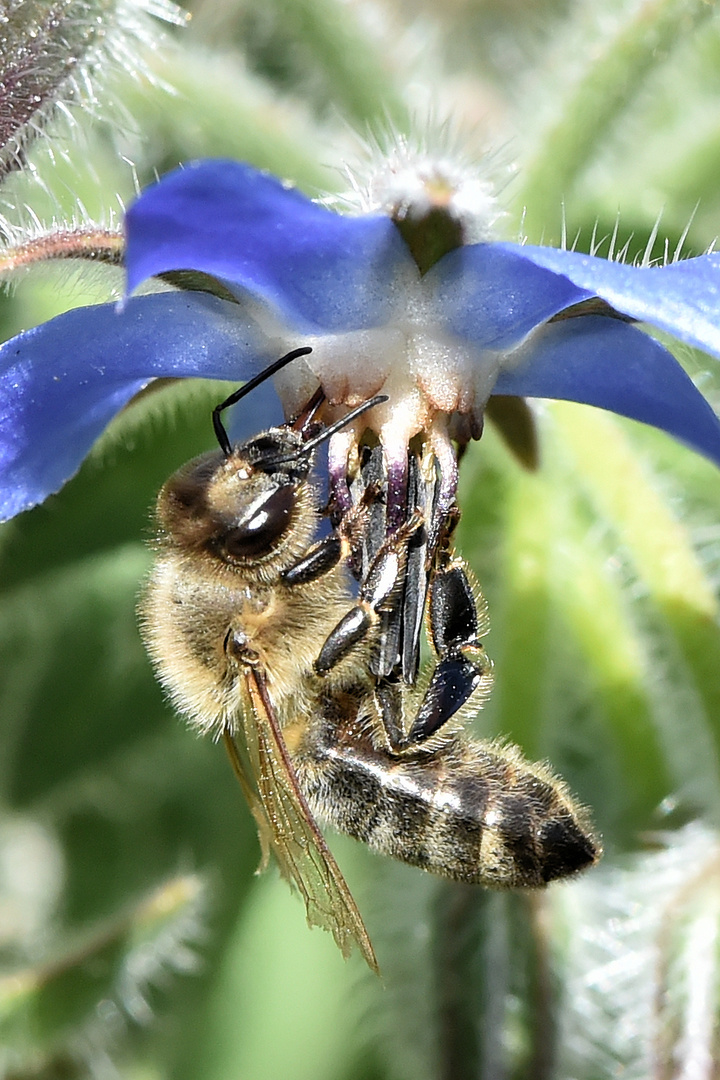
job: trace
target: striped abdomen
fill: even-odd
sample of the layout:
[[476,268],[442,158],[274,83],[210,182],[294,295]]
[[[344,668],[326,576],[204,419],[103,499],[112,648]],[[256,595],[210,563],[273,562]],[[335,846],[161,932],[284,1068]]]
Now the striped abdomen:
[[601,850],[589,827],[584,812],[573,802],[564,785],[542,766],[527,763],[516,748],[455,738],[436,751],[395,757],[373,747],[369,739],[342,739],[333,724],[316,727],[310,740],[305,741],[294,762],[300,784],[314,815],[380,852],[447,877],[491,887],[537,887],[580,870],[596,861]]

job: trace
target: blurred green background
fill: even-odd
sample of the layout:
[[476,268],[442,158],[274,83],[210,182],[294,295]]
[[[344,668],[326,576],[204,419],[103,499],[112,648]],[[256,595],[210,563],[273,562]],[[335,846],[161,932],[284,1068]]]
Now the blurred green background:
[[[149,564],[150,511],[157,488],[180,463],[213,444],[209,413],[224,388],[202,383],[170,386],[121,414],[67,489],[0,532],[0,1076],[15,1080],[116,1076],[141,1080],[424,1080],[717,1076],[720,909],[720,637],[717,590],[720,570],[720,472],[661,434],[578,405],[536,403],[542,466],[533,474],[520,467],[491,427],[462,463],[460,546],[488,598],[497,686],[475,730],[517,740],[532,758],[547,758],[592,811],[606,845],[603,865],[585,878],[537,897],[492,895],[435,881],[337,837],[330,841],[369,927],[384,977],[377,981],[355,956],[346,964],[327,935],[306,928],[302,906],[273,872],[254,878],[259,852],[253,826],[221,749],[188,733],[163,701],[138,638],[134,605]],[[166,27],[163,41],[144,51],[130,39],[128,62],[97,73],[100,108],[59,119],[2,187],[3,214],[20,235],[39,220],[110,219],[142,184],[191,157],[231,155],[291,179],[312,196],[345,189],[342,165],[388,129],[433,143],[432,129],[449,116],[469,159],[499,178],[503,237],[626,252],[629,259],[707,251],[720,229],[720,19],[715,3],[615,0],[611,3],[451,0],[443,6],[394,0],[199,0],[187,28]],[[122,278],[110,269],[62,266],[35,267],[0,298],[2,339],[68,308],[116,295]],[[675,351],[717,409],[720,387],[716,362],[683,348]],[[115,4],[97,4],[111,22]]]

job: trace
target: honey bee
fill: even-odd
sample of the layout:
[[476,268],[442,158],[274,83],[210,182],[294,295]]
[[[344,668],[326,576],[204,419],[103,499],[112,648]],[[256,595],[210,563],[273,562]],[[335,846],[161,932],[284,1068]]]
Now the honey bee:
[[[336,520],[330,534],[315,542],[320,516],[312,472],[314,448],[385,398],[373,398],[328,427],[317,421],[324,399],[320,391],[297,419],[232,446],[219,415],[275,370],[310,350],[298,348],[215,408],[212,421],[221,448],[185,464],[163,487],[157,501],[157,557],[140,610],[144,639],[159,678],[174,704],[196,729],[222,739],[258,828],[264,870],[273,851],[283,874],[298,888],[305,902],[308,922],[330,930],[345,956],[355,944],[375,972],[378,964],[360,913],[316,822],[326,822],[386,854],[450,878],[491,887],[540,886],[589,866],[600,853],[586,814],[545,766],[527,763],[515,747],[473,740],[464,733],[464,718],[489,692],[493,674],[479,637],[484,627],[478,591],[452,545],[457,508],[439,510],[433,502],[434,462],[428,455],[414,453],[406,519],[389,531],[373,525],[383,488],[367,469],[355,479],[355,506]],[[435,664],[430,676],[414,685],[424,607]],[[347,566],[353,565],[360,580],[356,597],[350,589]]]

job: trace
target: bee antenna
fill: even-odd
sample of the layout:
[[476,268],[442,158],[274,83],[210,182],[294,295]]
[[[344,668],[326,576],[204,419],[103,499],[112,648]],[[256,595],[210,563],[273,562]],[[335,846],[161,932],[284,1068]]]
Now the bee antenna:
[[388,400],[388,395],[378,395],[369,399],[323,430],[320,434],[306,442],[302,447],[291,453],[275,457],[263,462],[263,469],[295,460],[310,453],[334,434],[351,423],[358,417],[375,406]]
[[312,347],[300,347],[290,352],[265,368],[261,372],[246,383],[213,409],[212,420],[214,431],[220,447],[226,457],[230,456],[232,452],[232,446],[226,430],[219,415],[225,410],[238,402],[259,385],[297,358],[312,352]]

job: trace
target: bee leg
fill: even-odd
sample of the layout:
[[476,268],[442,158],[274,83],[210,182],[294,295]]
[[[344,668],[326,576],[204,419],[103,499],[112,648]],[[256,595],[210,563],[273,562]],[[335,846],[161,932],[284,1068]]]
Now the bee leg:
[[282,572],[281,576],[284,583],[291,586],[304,584],[314,581],[328,573],[338,565],[343,554],[343,543],[342,538],[338,533],[333,532],[310,548],[300,560]]
[[382,724],[382,733],[386,738],[376,740],[378,745],[385,744],[385,748],[391,753],[403,749],[406,743],[402,689],[401,683],[397,679],[385,678],[376,681],[374,691],[375,701]]
[[378,625],[384,612],[393,601],[398,585],[403,582],[407,553],[408,540],[422,525],[422,516],[414,515],[412,519],[402,526],[382,545],[361,584],[358,601],[338,623],[328,636],[314,665],[317,674],[326,674],[343,659],[356,644],[365,639],[369,632]]
[[[355,504],[366,503],[368,508],[365,526],[358,538],[353,560],[350,565],[356,577],[361,583],[365,582],[391,533],[388,520],[388,509],[386,499],[388,491],[388,475],[382,446],[363,447],[361,469],[350,487]],[[397,664],[400,646],[402,599],[402,585],[399,581],[393,591],[392,600],[386,599],[377,625],[375,646],[368,660],[368,667],[372,675],[380,677],[390,674]]]
[[429,620],[432,643],[438,659],[432,678],[410,729],[402,741],[405,746],[421,743],[433,735],[457,713],[483,681],[489,679],[492,667],[479,639],[478,614],[472,590],[463,566],[459,561],[452,561],[450,565],[437,571],[433,576],[429,598]]
[[[392,681],[399,679],[410,686],[416,682],[419,665],[419,650],[428,580],[428,526],[424,524],[408,533],[402,576],[390,600],[384,605],[375,648],[369,662],[369,670],[378,680],[388,678]],[[351,488],[354,500],[371,496],[367,525],[361,536],[358,580],[364,580],[383,546],[397,536],[398,530],[390,525],[385,497],[389,483],[382,446],[365,449],[362,467]],[[420,514],[425,524],[434,513],[438,475],[432,459],[421,463],[420,455],[412,449],[408,454],[404,511],[406,524]]]
[[291,586],[307,584],[320,578],[334,569],[342,560],[351,561],[358,543],[358,538],[366,530],[370,506],[369,499],[363,501],[346,513],[339,525],[334,531],[310,547],[298,561],[284,570],[280,576],[285,584]]
[[415,513],[422,514],[424,524],[408,539],[406,555],[406,569],[401,608],[398,613],[400,628],[399,661],[392,672],[408,685],[414,685],[418,675],[420,656],[420,641],[422,634],[425,599],[429,584],[428,556],[430,551],[427,521],[434,503],[437,472],[434,466],[424,472],[417,454],[408,454],[408,471],[407,508],[408,517]]

